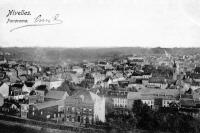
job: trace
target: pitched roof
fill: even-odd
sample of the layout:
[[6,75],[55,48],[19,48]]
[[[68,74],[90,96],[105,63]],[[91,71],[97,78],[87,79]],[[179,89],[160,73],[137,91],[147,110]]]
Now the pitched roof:
[[150,88],[152,89],[148,88],[144,88],[140,90],[142,93],[151,94],[160,94],[173,95],[179,94],[179,91],[176,89],[156,89]]
[[161,98],[175,98],[179,93],[179,91],[175,89],[148,89],[144,88],[139,91],[141,92],[129,92],[127,96],[127,99],[146,99]]
[[25,81],[25,85],[28,87],[32,87],[34,84],[34,82],[31,82]]
[[47,90],[47,86],[45,85],[40,85],[36,87],[36,90],[40,90],[44,91]]
[[80,101],[85,104],[94,104],[94,102],[90,93],[90,92],[84,89],[82,89],[77,91],[74,93],[75,94],[69,97],[67,97],[66,102],[67,103],[75,103],[79,101]]
[[16,84],[18,83],[14,84],[10,87],[22,88],[23,86],[23,84]]
[[196,106],[196,104],[194,100],[181,100],[180,102],[181,106],[191,106],[189,107],[193,106]]
[[48,101],[41,103],[36,104],[34,105],[38,110],[46,108],[55,106],[59,105],[63,105],[64,103],[64,101],[62,100],[51,100],[53,101]]
[[194,73],[192,73],[191,76],[193,79],[200,79],[200,74]]
[[45,98],[56,99],[57,100],[61,100],[65,95],[66,97],[67,93],[66,91],[58,91],[53,90],[49,91],[46,95]]
[[166,83],[166,79],[162,77],[152,77],[149,79],[149,83],[162,83],[162,84]]

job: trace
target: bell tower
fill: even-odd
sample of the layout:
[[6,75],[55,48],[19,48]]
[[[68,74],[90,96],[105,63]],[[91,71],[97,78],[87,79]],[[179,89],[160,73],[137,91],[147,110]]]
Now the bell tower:
[[178,71],[177,68],[178,70],[177,65],[174,59],[173,68],[173,80],[177,80]]

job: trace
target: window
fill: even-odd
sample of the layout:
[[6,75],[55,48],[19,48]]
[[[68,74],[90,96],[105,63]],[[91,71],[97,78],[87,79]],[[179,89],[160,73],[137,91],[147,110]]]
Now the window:
[[43,115],[43,111],[41,111],[41,115]]
[[33,117],[34,116],[34,112],[32,112]]
[[81,119],[79,115],[78,117],[78,121],[79,123]]
[[50,115],[47,115],[46,118],[49,119],[50,117]]
[[69,116],[66,116],[66,121],[69,121]]
[[67,109],[65,111],[67,112],[68,111],[68,107],[64,108]]
[[83,122],[85,125],[86,121],[86,116],[84,116],[83,118]]
[[72,122],[75,122],[74,118],[72,118]]
[[93,117],[89,116],[89,123],[92,124],[92,118]]
[[75,107],[72,107],[72,112],[75,112]]

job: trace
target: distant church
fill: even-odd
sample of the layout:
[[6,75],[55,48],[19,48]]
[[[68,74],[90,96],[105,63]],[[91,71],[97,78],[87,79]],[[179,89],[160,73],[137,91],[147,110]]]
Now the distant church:
[[177,77],[179,73],[179,67],[178,63],[174,62],[176,61],[174,59],[173,68],[173,80],[177,80]]

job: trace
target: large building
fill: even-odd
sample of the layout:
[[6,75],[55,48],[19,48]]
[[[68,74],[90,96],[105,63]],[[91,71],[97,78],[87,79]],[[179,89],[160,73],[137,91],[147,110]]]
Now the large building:
[[74,123],[82,125],[88,124],[92,124],[98,121],[106,122],[105,121],[105,99],[104,97],[100,97],[97,95],[93,93],[86,90],[79,90],[73,95],[67,98],[65,102],[65,108],[66,122]]
[[168,107],[170,103],[175,102],[178,100],[179,91],[176,89],[154,89],[146,88],[138,92],[129,92],[127,96],[128,103],[127,104],[128,108],[131,109],[135,100],[141,100],[143,104],[146,104],[152,108],[167,107]]
[[112,91],[108,92],[108,97],[110,97],[112,99],[114,108],[116,109],[120,109],[121,108],[122,109],[127,108],[127,96],[128,92],[126,91],[120,90],[116,90],[118,91]]

